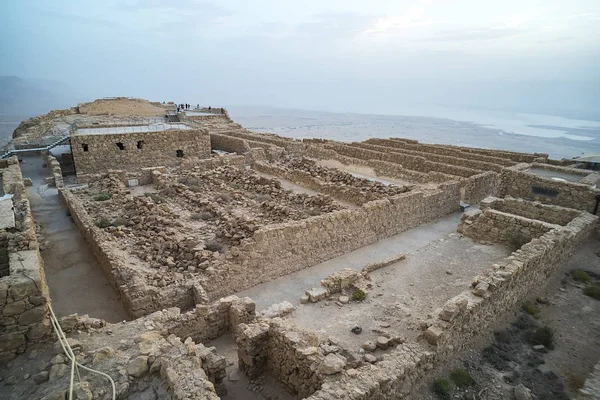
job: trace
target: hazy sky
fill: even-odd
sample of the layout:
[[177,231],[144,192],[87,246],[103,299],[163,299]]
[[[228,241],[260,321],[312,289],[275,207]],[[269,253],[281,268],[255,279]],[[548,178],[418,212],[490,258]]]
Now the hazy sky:
[[231,0],[210,1],[126,0],[79,1],[51,0],[2,1],[0,5],[0,74],[65,81],[79,94],[95,97],[119,95],[215,104],[266,104],[293,107],[326,107],[333,110],[377,109],[386,111],[403,102],[434,102],[507,107],[533,106],[591,110],[600,108],[600,0],[361,0],[305,0],[301,1]]

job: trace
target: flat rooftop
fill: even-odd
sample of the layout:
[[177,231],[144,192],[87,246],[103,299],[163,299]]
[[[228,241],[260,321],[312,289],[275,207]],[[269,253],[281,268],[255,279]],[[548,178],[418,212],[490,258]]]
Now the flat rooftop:
[[119,134],[134,133],[155,132],[159,132],[171,130],[187,130],[194,129],[185,124],[179,123],[168,124],[164,123],[154,123],[156,124],[129,126],[113,126],[109,127],[87,128],[78,129],[75,131],[75,135],[102,135]]

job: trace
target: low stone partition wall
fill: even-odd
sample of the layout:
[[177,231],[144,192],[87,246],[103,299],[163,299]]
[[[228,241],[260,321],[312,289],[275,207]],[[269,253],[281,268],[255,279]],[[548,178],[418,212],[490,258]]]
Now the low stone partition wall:
[[292,153],[299,151],[303,148],[302,142],[298,142],[292,139],[270,134],[260,134],[245,130],[246,129],[241,129],[237,130],[232,130],[222,131],[221,134],[236,137],[258,143],[260,142],[284,148]]
[[53,156],[48,152],[46,156],[46,161],[48,168],[50,168],[55,186],[58,188],[64,188],[64,182],[61,167],[59,161]]
[[121,256],[114,252],[108,235],[102,230],[96,227],[94,222],[80,202],[67,188],[59,189],[59,198],[67,207],[75,223],[92,251],[113,289],[119,294],[125,310],[131,318],[136,318],[164,308],[175,307],[188,310],[195,306],[192,283],[183,283],[162,288],[151,286],[146,283],[148,272],[127,265]]
[[388,237],[392,236],[457,211],[460,204],[460,186],[457,181],[440,185],[437,189],[426,191],[415,190],[381,200],[371,201],[356,209],[337,211],[299,221],[272,225],[260,229],[253,234],[252,240],[247,241],[232,253],[231,262],[214,269],[209,278],[204,280],[202,284],[209,298],[215,299],[291,273],[309,267]]
[[463,191],[462,200],[470,204],[474,204],[478,203],[489,196],[497,196],[500,189],[500,174],[495,172],[485,172],[470,177],[463,181]]
[[482,211],[490,209],[527,218],[541,221],[557,225],[565,226],[574,219],[581,215],[581,211],[559,206],[546,205],[539,202],[533,202],[522,199],[515,199],[510,197],[504,198],[488,197],[479,204]]
[[250,378],[254,378],[267,371],[288,388],[292,393],[304,398],[310,395],[320,388],[324,376],[341,372],[345,367],[346,359],[342,356],[333,352],[326,354],[320,346],[320,341],[316,334],[302,330],[277,318],[269,320],[265,319],[251,325],[241,324],[236,341],[238,350],[239,368],[247,374]]
[[545,178],[529,172],[523,171],[530,166],[526,164],[523,164],[504,169],[501,174],[500,193],[501,198],[509,196],[520,198],[587,211],[592,213],[596,203],[595,197],[600,193],[600,189],[596,189],[584,184],[564,181],[557,181],[550,178]]
[[409,169],[426,173],[432,171],[444,173],[462,177],[469,177],[483,172],[484,171],[474,169],[429,161],[424,157],[398,153],[386,153],[379,151],[370,150],[354,146],[337,143],[327,143],[323,145],[327,149],[332,150],[342,155],[357,158],[381,160],[399,164]]
[[321,193],[326,194],[338,200],[358,205],[362,205],[370,201],[376,200],[379,197],[358,187],[346,186],[322,181],[314,177],[310,173],[300,170],[294,170],[290,171],[273,164],[267,164],[263,162],[254,162],[252,168],[258,171],[291,181],[293,183]]
[[527,218],[487,208],[487,209],[468,212],[462,215],[457,231],[478,241],[497,243],[502,243],[514,248],[518,248],[535,238],[537,238],[557,227],[557,226],[540,221]]
[[208,159],[192,158],[184,160],[180,166],[180,170],[191,170],[193,169],[202,172],[206,171],[222,166],[233,166],[239,168],[243,168],[245,164],[246,157],[242,155],[227,155],[223,156],[213,157]]
[[2,226],[0,230],[0,261],[3,265],[0,277],[0,364],[10,360],[18,353],[24,352],[29,344],[43,340],[50,332],[47,304],[50,300],[42,259],[40,255],[36,232],[36,227],[31,214],[29,202],[25,197],[23,180],[17,158],[14,156],[0,164],[0,169],[5,193],[14,195],[12,199],[3,200],[8,205],[0,207]]
[[400,165],[387,161],[383,161],[376,159],[364,159],[345,156],[339,154],[333,150],[325,149],[321,146],[312,145],[308,145],[306,149],[306,156],[312,158],[322,160],[334,160],[346,165],[367,167],[372,169],[378,176],[385,177],[395,178],[413,183],[419,183],[423,184],[430,183],[441,183],[463,179],[456,176],[433,171],[426,173],[407,169]]
[[211,149],[216,150],[221,150],[234,153],[243,154],[250,150],[250,146],[245,140],[229,136],[214,133],[210,133],[211,143]]
[[386,139],[372,138],[365,141],[365,143],[370,143],[386,147],[389,147],[397,149],[403,149],[436,154],[444,156],[460,157],[461,158],[471,160],[481,161],[502,166],[513,166],[516,162],[508,159],[495,156],[486,155],[461,151],[461,147],[448,148],[447,146],[432,144],[424,144],[417,141],[396,139],[397,138]]
[[347,396],[357,400],[381,400],[405,396],[410,393],[414,384],[431,368],[467,346],[473,338],[491,329],[501,316],[515,309],[526,298],[533,296],[543,290],[544,284],[590,235],[598,222],[598,217],[582,213],[565,227],[558,227],[531,241],[473,281],[473,290],[466,291],[448,300],[440,310],[438,316],[424,334],[429,346],[425,343],[404,343],[384,356],[377,364],[367,364],[355,369],[343,371],[333,379],[325,381],[319,390],[311,395],[307,400],[327,400]]
[[473,160],[459,157],[455,154],[449,154],[442,155],[435,153],[431,153],[414,150],[410,150],[385,146],[377,144],[360,142],[358,143],[354,142],[349,145],[376,151],[391,153],[411,155],[418,157],[422,157],[430,161],[439,163],[465,167],[478,170],[500,172],[504,166],[498,164],[484,161]]

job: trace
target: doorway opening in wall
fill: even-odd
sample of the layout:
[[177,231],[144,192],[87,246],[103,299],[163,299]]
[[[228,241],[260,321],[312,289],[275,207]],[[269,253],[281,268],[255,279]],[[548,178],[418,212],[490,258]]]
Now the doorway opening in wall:
[[122,142],[118,142],[117,144],[116,142],[117,147],[121,150],[125,150],[125,147],[123,143]]
[[184,157],[184,153],[183,150],[177,150],[176,153],[176,157]]
[[137,144],[137,148],[138,150],[142,150],[143,147],[145,143],[143,142],[145,141],[138,141]]
[[88,152],[88,144],[82,144],[82,147],[84,152]]

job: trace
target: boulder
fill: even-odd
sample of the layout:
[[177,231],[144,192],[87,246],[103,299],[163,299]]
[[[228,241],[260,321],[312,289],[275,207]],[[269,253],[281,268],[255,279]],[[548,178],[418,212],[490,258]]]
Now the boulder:
[[332,375],[341,372],[344,368],[346,364],[346,359],[343,357],[335,353],[329,353],[324,359],[320,369],[322,374],[328,375]]

